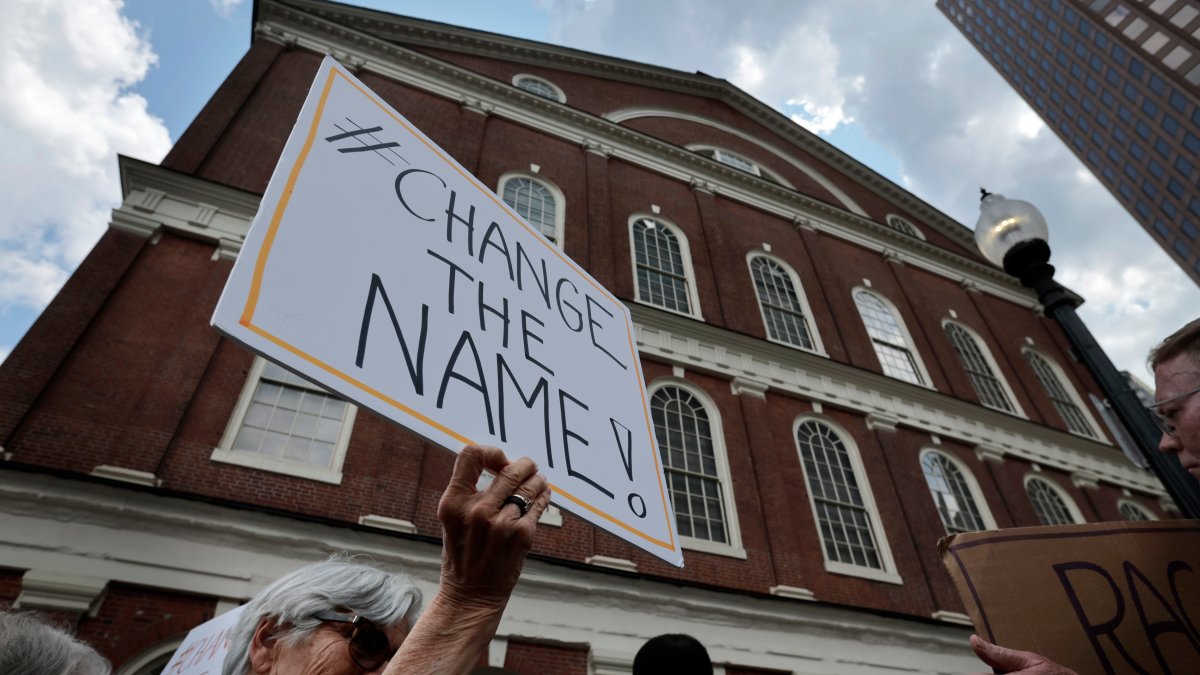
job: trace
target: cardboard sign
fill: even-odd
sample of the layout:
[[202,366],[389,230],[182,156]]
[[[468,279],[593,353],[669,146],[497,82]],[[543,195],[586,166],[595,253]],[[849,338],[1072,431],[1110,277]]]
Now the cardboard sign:
[[213,317],[213,326],[275,362],[452,450],[474,443],[499,446],[511,457],[531,456],[551,481],[554,503],[677,566],[683,559],[661,467],[629,310],[504,202],[335,61],[326,56],[284,150]]
[[1200,520],[1097,523],[1085,525],[1025,528],[954,535],[939,542],[939,551],[980,636],[1006,647],[1037,652],[1083,675],[1121,673],[1196,673],[1200,667]]
[[221,673],[225,657],[230,647],[231,633],[242,611],[243,607],[238,607],[212,619],[191,630],[162,671],[162,675],[217,675]]

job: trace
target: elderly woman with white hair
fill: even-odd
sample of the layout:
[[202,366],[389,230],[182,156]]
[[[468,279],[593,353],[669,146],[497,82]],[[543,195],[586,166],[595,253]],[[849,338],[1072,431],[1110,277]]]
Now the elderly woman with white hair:
[[[432,675],[470,672],[493,636],[533,542],[537,521],[549,504],[550,490],[546,479],[528,457],[509,462],[502,450],[470,445],[457,456],[453,473],[437,509],[443,528],[443,555],[439,589],[417,621],[416,615],[422,598],[410,581],[338,556],[303,568],[276,581],[249,601],[232,633],[231,646],[223,667],[223,675],[358,675],[369,673]],[[485,490],[474,489],[485,468],[496,476]]]
[[90,647],[62,630],[51,625],[38,615],[28,612],[10,612],[0,610],[0,674],[7,675],[25,674],[48,675],[107,675],[111,672],[110,664]]

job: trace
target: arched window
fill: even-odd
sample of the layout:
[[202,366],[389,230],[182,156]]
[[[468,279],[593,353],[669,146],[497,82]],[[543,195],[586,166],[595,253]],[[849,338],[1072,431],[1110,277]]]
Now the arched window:
[[690,273],[690,263],[684,238],[665,222],[647,217],[639,217],[631,222],[631,231],[635,277],[639,300],[673,311],[698,316],[699,310],[693,296],[694,288]]
[[911,344],[907,330],[889,303],[879,296],[863,289],[857,289],[853,295],[857,306],[873,345],[884,374],[919,385],[926,385],[928,380]]
[[878,514],[864,476],[864,471],[858,454],[830,424],[815,419],[803,419],[798,422],[795,431],[797,445],[823,547],[827,567],[830,571],[860,574],[866,569],[895,575]]
[[1035,476],[1029,476],[1025,482],[1025,488],[1037,515],[1043,525],[1059,525],[1072,524],[1084,521],[1075,504],[1060,488],[1049,481]]
[[549,81],[543,78],[526,74],[519,74],[513,77],[513,84],[517,87],[538,96],[562,103],[565,103],[566,97],[563,91],[558,87]]
[[549,240],[561,246],[563,218],[562,197],[558,190],[541,180],[521,175],[506,175],[501,178],[499,191],[505,203]]
[[988,529],[995,526],[985,508],[980,506],[984,502],[970,473],[945,454],[932,450],[924,450],[921,455],[920,461],[925,478],[947,533],[952,534]]
[[678,532],[682,537],[731,546],[739,546],[728,476],[728,470],[719,423],[699,394],[680,384],[670,383],[651,387],[650,407],[666,479],[676,518]]
[[885,223],[889,228],[906,235],[919,239],[924,239],[923,235],[910,221],[896,214],[888,214],[885,219]]
[[1025,350],[1024,355],[1036,374],[1055,408],[1071,432],[1093,438],[1098,438],[1094,424],[1090,419],[1078,394],[1067,381],[1059,366],[1040,354],[1031,350]]
[[751,255],[749,263],[760,308],[768,337],[772,340],[809,350],[821,351],[807,320],[809,313],[806,300],[789,270],[780,263],[764,255]]
[[1007,383],[999,375],[999,370],[986,345],[967,328],[955,322],[946,321],[943,326],[982,404],[990,408],[1010,413],[1019,414],[1013,402],[1014,397]]
[[1159,520],[1153,513],[1141,506],[1129,500],[1120,500],[1118,507],[1119,512],[1122,519],[1128,521],[1142,521]]

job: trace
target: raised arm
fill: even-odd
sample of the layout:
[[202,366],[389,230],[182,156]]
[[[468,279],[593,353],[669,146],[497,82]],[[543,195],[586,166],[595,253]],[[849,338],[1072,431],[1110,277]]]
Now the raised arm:
[[[500,449],[469,445],[456,458],[453,474],[439,503],[438,514],[443,526],[443,553],[440,587],[385,671],[385,675],[422,675],[466,673],[472,669],[494,635],[534,539],[537,522],[549,504],[550,491],[545,477],[537,472],[536,464],[526,457],[510,462]],[[474,489],[485,467],[496,477],[484,491]],[[520,505],[505,501],[511,494],[523,498],[530,505],[524,514]]]

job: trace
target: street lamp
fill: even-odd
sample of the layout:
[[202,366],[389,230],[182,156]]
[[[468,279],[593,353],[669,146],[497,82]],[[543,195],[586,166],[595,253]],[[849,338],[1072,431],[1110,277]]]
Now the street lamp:
[[1200,484],[1185,471],[1175,457],[1157,452],[1161,431],[1076,313],[1074,298],[1053,279],[1054,267],[1049,262],[1048,228],[1042,214],[1030,203],[981,190],[980,216],[975,229],[976,242],[985,257],[1019,279],[1023,285],[1035,291],[1046,315],[1057,321],[1085,366],[1097,381],[1119,419],[1130,432],[1137,446],[1184,515],[1189,518],[1200,518]]

